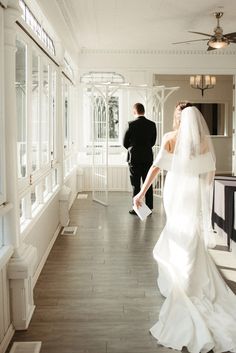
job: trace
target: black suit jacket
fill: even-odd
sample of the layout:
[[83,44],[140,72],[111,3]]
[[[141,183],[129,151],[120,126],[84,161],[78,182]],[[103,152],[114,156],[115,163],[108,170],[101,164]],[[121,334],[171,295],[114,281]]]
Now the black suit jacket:
[[153,155],[152,148],[154,146],[156,139],[156,127],[155,123],[147,119],[143,116],[141,116],[136,119],[130,122],[129,121],[129,126],[124,136],[123,145],[128,151],[127,159],[128,163],[132,164],[143,163],[152,163],[153,159]]

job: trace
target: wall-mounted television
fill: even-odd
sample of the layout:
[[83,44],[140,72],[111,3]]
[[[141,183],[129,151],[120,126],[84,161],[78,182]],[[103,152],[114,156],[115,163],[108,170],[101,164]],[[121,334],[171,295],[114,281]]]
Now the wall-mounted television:
[[199,109],[205,119],[209,129],[210,133],[210,135],[215,136],[227,136],[227,122],[226,115],[227,117],[226,107],[227,107],[225,103],[191,103]]

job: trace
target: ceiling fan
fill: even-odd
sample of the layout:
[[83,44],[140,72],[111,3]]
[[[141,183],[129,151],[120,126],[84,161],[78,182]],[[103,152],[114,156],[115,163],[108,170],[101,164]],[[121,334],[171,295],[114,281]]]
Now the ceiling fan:
[[205,33],[192,31],[188,32],[201,35],[209,37],[206,39],[188,40],[190,41],[177,42],[171,44],[178,44],[195,42],[204,41],[208,41],[207,43],[208,47],[207,51],[224,48],[231,44],[232,43],[236,43],[236,32],[225,34],[223,34],[223,30],[220,26],[220,19],[223,15],[223,12],[215,12],[214,15],[217,21],[217,25],[215,29],[214,28],[214,33],[213,35]]

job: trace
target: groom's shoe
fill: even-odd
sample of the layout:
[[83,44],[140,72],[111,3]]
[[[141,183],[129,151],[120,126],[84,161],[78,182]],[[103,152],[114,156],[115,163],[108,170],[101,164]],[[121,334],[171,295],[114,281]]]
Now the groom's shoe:
[[128,212],[132,215],[137,215],[137,214],[133,209]]

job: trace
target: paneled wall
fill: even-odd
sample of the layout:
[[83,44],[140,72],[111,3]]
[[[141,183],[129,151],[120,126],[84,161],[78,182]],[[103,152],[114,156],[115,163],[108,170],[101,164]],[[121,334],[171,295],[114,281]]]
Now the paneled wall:
[[[108,169],[108,185],[109,191],[130,191],[131,189],[129,178],[128,166],[124,165],[111,165]],[[85,165],[80,167],[80,174],[79,172],[77,176],[78,184],[78,190],[81,191],[92,191],[92,166],[90,165]]]
[[10,306],[10,294],[9,281],[7,275],[7,261],[1,261],[0,264],[0,319],[0,353],[4,352],[7,347],[9,341],[14,332],[13,327],[11,323]]

